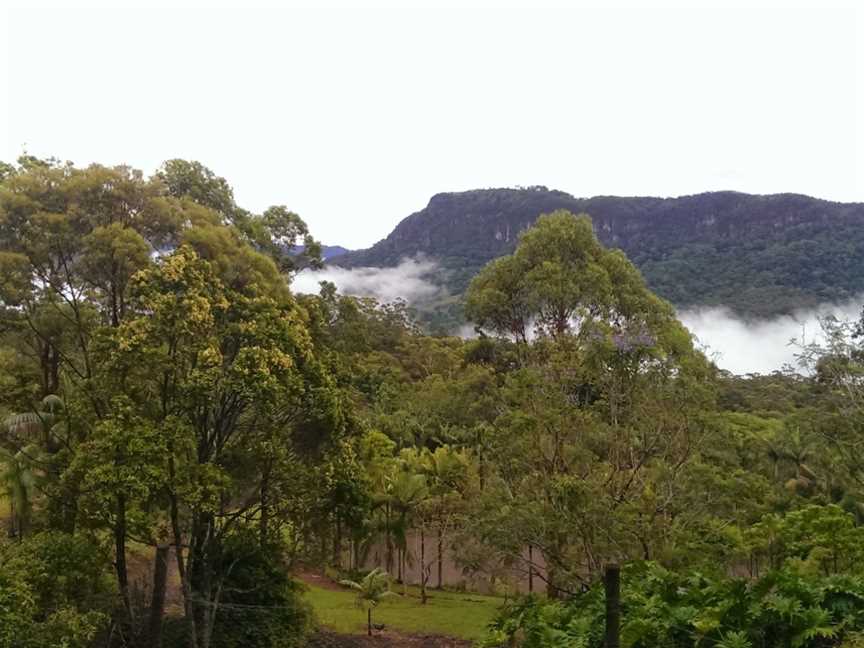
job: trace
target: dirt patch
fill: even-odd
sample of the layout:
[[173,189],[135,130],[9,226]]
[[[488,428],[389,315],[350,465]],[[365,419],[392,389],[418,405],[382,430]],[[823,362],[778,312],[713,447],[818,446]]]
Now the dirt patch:
[[372,638],[364,635],[344,635],[326,631],[320,631],[313,636],[307,644],[308,648],[469,648],[473,644],[469,641],[436,635],[427,635],[421,634],[411,635],[388,631],[373,634]]
[[295,578],[309,585],[312,585],[324,589],[334,591],[344,591],[345,588],[327,576],[320,573],[309,571],[302,571],[294,574]]

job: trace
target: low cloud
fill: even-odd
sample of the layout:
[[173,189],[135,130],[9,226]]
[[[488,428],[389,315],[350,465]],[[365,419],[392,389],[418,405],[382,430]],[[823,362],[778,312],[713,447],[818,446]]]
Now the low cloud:
[[823,305],[814,309],[801,311],[769,320],[746,320],[732,314],[725,308],[705,308],[689,309],[679,313],[679,318],[697,338],[698,342],[719,367],[737,374],[756,373],[769,373],[789,365],[798,370],[796,358],[797,349],[791,340],[808,343],[821,340],[821,328],[817,318],[832,314],[840,320],[856,319],[860,316],[864,295],[841,304]]
[[319,292],[321,281],[329,281],[336,285],[340,293],[363,297],[373,297],[383,302],[391,302],[400,298],[411,304],[415,304],[435,298],[442,293],[442,288],[432,283],[429,278],[437,269],[435,262],[424,260],[405,259],[398,266],[389,268],[365,267],[348,269],[335,266],[328,266],[321,270],[315,271],[308,270],[300,272],[293,280],[292,287],[295,292],[301,293],[314,294]]
[[[789,365],[797,369],[796,359],[797,347],[789,343],[793,340],[808,342],[820,340],[821,332],[818,317],[833,315],[842,320],[856,319],[860,316],[864,295],[840,304],[829,304],[768,320],[750,320],[739,317],[724,308],[697,308],[680,311],[678,317],[696,337],[698,345],[722,368],[737,374],[756,373],[769,373]],[[433,261],[419,259],[405,259],[398,266],[389,268],[366,267],[349,269],[333,266],[317,271],[305,270],[295,277],[292,286],[297,293],[319,293],[320,281],[329,281],[336,285],[340,293],[357,296],[373,297],[383,302],[390,302],[400,298],[415,306],[439,298],[444,292],[443,288],[433,283],[430,278],[438,269]],[[462,326],[458,332],[461,337],[470,338],[475,336],[474,326],[470,323]]]

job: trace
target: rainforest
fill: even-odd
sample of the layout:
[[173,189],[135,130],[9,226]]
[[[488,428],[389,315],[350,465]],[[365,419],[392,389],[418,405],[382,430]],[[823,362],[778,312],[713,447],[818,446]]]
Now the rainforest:
[[[559,197],[495,243],[502,247],[461,269],[458,314],[473,332],[463,337],[423,319],[404,301],[350,295],[324,280],[312,292],[295,290],[297,276],[323,267],[327,252],[301,217],[281,204],[257,212],[238,205],[230,182],[199,162],[172,158],[150,174],[127,166],[81,165],[24,155],[0,171],[0,648],[301,648],[309,646],[740,648],[864,647],[864,318],[820,317],[820,337],[796,344],[794,368],[762,374],[734,375],[703,354],[665,295],[737,296],[736,309],[782,312],[801,294],[854,296],[861,287],[851,269],[832,293],[826,273],[811,265],[806,283],[783,289],[779,305],[732,289],[732,272],[712,278],[693,264],[711,262],[691,240],[675,258],[651,257],[649,234],[634,235],[628,246],[643,250],[640,270],[615,241],[595,234],[602,204]],[[611,645],[605,575],[620,567],[620,624]],[[735,215],[746,214],[748,200],[719,196],[705,201],[735,202]],[[860,233],[846,237],[853,258]],[[692,208],[701,223],[715,212]],[[770,203],[782,215],[788,199]],[[700,280],[717,284],[693,292]],[[347,253],[346,266],[363,261]]]

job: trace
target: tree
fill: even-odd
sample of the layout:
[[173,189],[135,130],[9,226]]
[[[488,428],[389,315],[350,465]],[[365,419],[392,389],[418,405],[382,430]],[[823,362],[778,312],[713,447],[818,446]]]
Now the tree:
[[840,466],[858,496],[864,487],[864,456],[861,449],[860,440],[864,425],[864,322],[864,314],[859,322],[840,321],[831,315],[820,320],[822,341],[799,345],[798,359],[801,366],[812,373],[816,387],[819,389],[820,407],[827,415],[820,426],[820,433],[829,443],[838,460],[831,468],[833,472]]
[[217,213],[223,222],[232,224],[253,248],[270,256],[284,273],[307,266],[321,267],[321,246],[311,235],[304,221],[284,206],[271,206],[260,215],[254,215],[236,205],[232,189],[227,181],[197,161],[173,159],[164,163],[155,177],[167,186],[169,195],[182,199],[189,199]]
[[648,291],[640,274],[620,251],[606,250],[595,237],[590,219],[587,215],[574,216],[566,210],[540,216],[535,225],[520,235],[518,246],[513,254],[490,263],[473,280],[466,297],[466,314],[481,327],[500,335],[510,335],[524,343],[530,326],[534,326],[537,333],[554,337],[570,332],[584,340],[598,332],[616,335],[620,344],[648,346],[650,331],[664,320],[675,320],[670,306]]
[[62,399],[51,394],[43,398],[33,412],[23,412],[9,416],[3,421],[4,433],[0,450],[0,478],[10,503],[10,534],[22,538],[30,526],[34,504],[40,491],[44,489],[47,475],[52,467],[50,452],[54,451],[63,438],[66,424]]
[[[500,336],[517,330],[496,324],[494,303],[510,309],[528,306],[526,324],[533,322],[538,337],[531,343],[522,337],[521,367],[503,375],[502,404],[495,422],[490,451],[496,482],[482,503],[481,538],[499,550],[500,559],[523,564],[525,546],[542,551],[549,594],[556,597],[599,575],[604,562],[631,557],[649,559],[672,542],[669,531],[697,512],[687,496],[689,473],[697,466],[698,451],[711,429],[700,419],[703,408],[711,402],[710,370],[704,358],[693,349],[689,334],[675,318],[672,308],[649,291],[638,272],[619,252],[606,250],[596,241],[589,219],[562,212],[541,217],[521,238],[509,261],[491,264],[479,274],[469,293],[470,313]],[[523,287],[509,295],[531,295],[518,303],[489,287],[505,281]]]
[[219,563],[220,548],[233,529],[246,517],[269,510],[268,488],[281,477],[264,468],[291,465],[272,461],[267,449],[273,444],[292,444],[303,449],[305,430],[313,431],[319,445],[342,426],[341,405],[316,357],[299,308],[282,291],[266,292],[267,284],[238,284],[244,291],[224,285],[212,264],[200,258],[189,246],[183,246],[134,278],[131,302],[134,314],[115,329],[106,330],[98,348],[100,371],[106,384],[113,384],[143,424],[159,432],[166,475],[167,518],[174,545],[183,594],[190,646],[209,647],[226,574]]
[[98,537],[41,531],[15,543],[0,543],[0,645],[4,648],[35,648],[43,646],[67,646],[71,648],[86,648],[92,645],[100,630],[106,627],[116,594],[108,573],[109,557]]
[[367,611],[367,635],[372,637],[372,612],[386,597],[398,595],[389,590],[390,578],[386,571],[376,568],[371,571],[359,582],[344,579],[340,583],[357,591],[355,602],[356,606]]
[[167,441],[150,422],[135,413],[132,405],[126,398],[118,397],[111,404],[111,414],[97,423],[88,438],[78,446],[75,457],[67,471],[67,478],[74,478],[82,491],[79,515],[96,528],[102,526],[111,528],[114,542],[114,561],[119,589],[128,623],[133,621],[133,611],[126,557],[127,538],[131,535],[157,545],[166,539],[155,537],[154,528],[157,517],[149,513],[157,495],[161,494],[167,475]]
[[22,539],[27,532],[30,525],[34,496],[34,490],[37,477],[29,456],[37,454],[39,450],[34,444],[13,452],[0,447],[0,487],[9,503],[10,509],[10,521],[9,535]]
[[[470,460],[467,453],[454,450],[445,445],[437,448],[434,452],[424,448],[413,458],[413,462],[424,477],[429,488],[417,507],[416,518],[421,534],[420,568],[421,574],[421,603],[427,604],[427,587],[431,579],[431,567],[437,562],[438,572],[438,588],[444,583],[442,574],[444,550],[451,534],[459,525],[461,516],[465,511],[465,502],[463,498],[467,493],[470,476]],[[425,534],[428,527],[436,532],[437,553],[430,552],[427,559]]]

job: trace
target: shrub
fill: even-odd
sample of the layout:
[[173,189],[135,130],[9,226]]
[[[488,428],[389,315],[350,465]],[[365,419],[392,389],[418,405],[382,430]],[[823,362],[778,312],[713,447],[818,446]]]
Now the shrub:
[[[772,573],[757,581],[712,577],[696,573],[683,574],[671,572],[653,563],[631,565],[622,576],[622,645],[631,648],[781,648],[819,648],[842,645],[855,646],[860,637],[852,633],[864,631],[864,578],[849,576],[819,576],[786,568]],[[549,601],[533,597],[523,598],[506,607],[492,625],[485,646],[496,646],[512,641],[525,648],[558,647],[601,648],[603,641],[605,601],[601,585],[596,586],[569,601]]]
[[228,542],[223,559],[231,568],[223,585],[223,593],[216,618],[212,644],[213,648],[292,648],[304,646],[307,637],[314,627],[311,608],[303,599],[303,585],[292,579],[280,561],[277,550],[260,547],[254,539],[241,534]]
[[116,601],[107,554],[101,546],[91,538],[57,532],[36,534],[20,542],[0,545],[0,647],[31,648],[84,648],[90,645],[99,632],[107,626],[111,609]]

